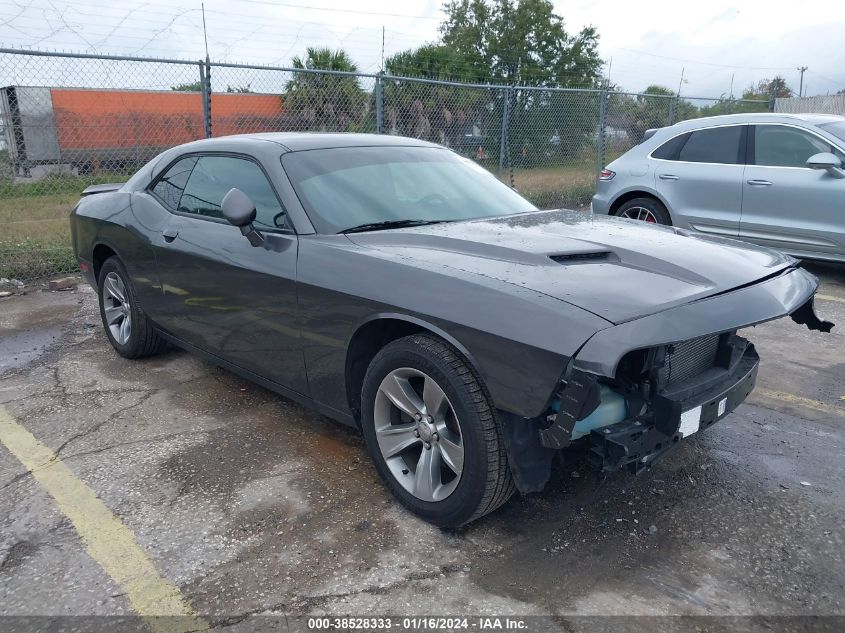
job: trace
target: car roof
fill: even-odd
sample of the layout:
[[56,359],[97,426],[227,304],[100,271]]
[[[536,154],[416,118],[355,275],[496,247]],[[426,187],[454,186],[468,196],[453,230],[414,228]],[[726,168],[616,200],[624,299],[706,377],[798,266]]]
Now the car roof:
[[794,114],[790,113],[739,113],[692,119],[682,121],[666,128],[674,130],[691,129],[716,125],[751,123],[772,123],[776,122],[783,123],[804,123],[812,125],[820,125],[825,123],[844,122],[845,117],[834,115],[807,113]]
[[220,149],[228,150],[236,146],[245,151],[248,147],[256,148],[268,142],[276,144],[285,152],[348,147],[374,147],[395,146],[418,147],[443,147],[436,144],[408,137],[388,135],[343,133],[299,132],[267,132],[248,134],[224,136],[200,140],[180,146],[181,151],[212,151]]

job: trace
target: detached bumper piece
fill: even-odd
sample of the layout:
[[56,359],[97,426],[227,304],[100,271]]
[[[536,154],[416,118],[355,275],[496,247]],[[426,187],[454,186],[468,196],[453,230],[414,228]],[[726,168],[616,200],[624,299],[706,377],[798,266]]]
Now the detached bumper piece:
[[688,385],[672,393],[664,393],[654,399],[652,411],[636,418],[591,431],[590,461],[593,465],[605,471],[612,471],[627,467],[632,473],[637,473],[650,466],[654,461],[674,448],[683,438],[711,425],[729,414],[746,399],[755,386],[760,359],[750,343],[725,378],[702,388]]
[[815,310],[814,301],[814,297],[811,297],[807,302],[802,305],[790,315],[794,322],[805,325],[809,330],[817,330],[822,332],[829,333],[834,326],[832,322],[823,320],[819,318]]

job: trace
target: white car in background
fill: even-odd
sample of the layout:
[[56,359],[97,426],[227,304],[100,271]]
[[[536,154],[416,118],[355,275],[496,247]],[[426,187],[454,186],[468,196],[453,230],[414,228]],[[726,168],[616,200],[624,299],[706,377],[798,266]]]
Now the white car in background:
[[690,120],[647,132],[643,141],[602,170],[592,202],[592,212],[675,226],[702,233],[738,238],[780,250],[799,257],[845,262],[845,116],[808,114],[739,114]]

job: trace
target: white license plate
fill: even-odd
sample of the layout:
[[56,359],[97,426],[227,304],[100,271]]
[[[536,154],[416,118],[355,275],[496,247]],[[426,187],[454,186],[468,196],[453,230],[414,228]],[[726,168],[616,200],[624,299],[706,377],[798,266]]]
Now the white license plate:
[[693,434],[699,430],[702,407],[700,405],[692,409],[682,412],[680,422],[679,431],[683,437],[687,437]]

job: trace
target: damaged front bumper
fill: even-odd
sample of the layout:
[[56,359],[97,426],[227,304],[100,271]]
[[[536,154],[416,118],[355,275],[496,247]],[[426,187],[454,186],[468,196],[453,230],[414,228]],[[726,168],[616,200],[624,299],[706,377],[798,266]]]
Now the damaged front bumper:
[[[547,416],[539,431],[539,452],[566,448],[579,434],[577,429],[601,404],[602,385],[622,386],[620,363],[629,353],[648,350],[647,361],[650,365],[640,376],[640,394],[633,397],[632,380],[628,380],[626,397],[628,405],[625,419],[589,430],[592,462],[604,471],[627,467],[636,472],[647,467],[686,437],[728,415],[748,396],[755,386],[759,359],[753,345],[736,335],[736,330],[786,316],[814,330],[829,332],[834,325],[817,317],[813,303],[818,281],[803,269],[795,267],[764,281],[614,326],[598,332],[585,343],[573,359],[554,404],[553,414]],[[718,360],[712,370],[678,385],[668,384],[659,375],[666,363],[665,353],[674,345],[708,336],[718,337]],[[526,487],[538,489],[541,477],[525,477]]]
[[709,426],[728,415],[746,399],[755,386],[760,359],[752,345],[748,345],[740,360],[724,378],[692,393],[663,394],[656,398],[651,411],[643,415],[592,431],[590,438],[591,444],[590,460],[593,465],[604,471],[610,471],[625,467],[635,473],[649,466],[657,459],[672,449],[683,439]]

